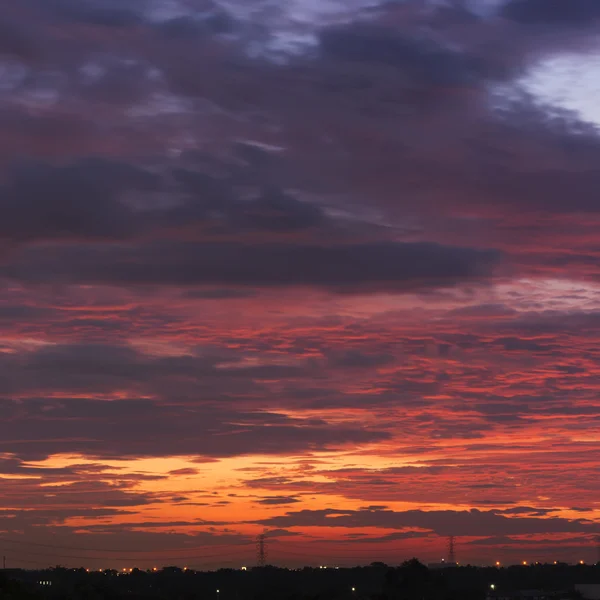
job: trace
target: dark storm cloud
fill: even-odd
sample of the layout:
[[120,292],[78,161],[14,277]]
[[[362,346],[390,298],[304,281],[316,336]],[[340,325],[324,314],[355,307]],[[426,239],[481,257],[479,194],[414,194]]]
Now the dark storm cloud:
[[199,17],[195,16],[181,16],[166,20],[161,22],[155,26],[157,32],[169,39],[186,40],[196,40],[201,36],[217,34],[227,34],[235,31],[237,23],[233,16],[225,10],[219,9],[203,14]]
[[35,36],[29,27],[28,29],[23,22],[18,21],[10,16],[0,12],[0,57],[6,56],[23,60],[28,61],[39,57],[39,46]]
[[284,380],[316,375],[315,367],[305,362],[293,364],[275,364],[271,363],[248,365],[240,363],[246,356],[230,352],[202,353],[179,356],[150,356],[136,351],[131,347],[112,344],[82,344],[59,344],[42,347],[35,351],[22,354],[6,353],[0,354],[0,393],[21,395],[52,390],[59,390],[83,394],[97,392],[109,393],[127,389],[154,394],[158,393],[192,395],[210,389],[213,394],[220,394],[226,389],[232,392],[238,379],[241,390],[252,391],[253,382],[268,379]]
[[12,453],[20,458],[37,459],[60,453],[75,453],[106,458],[140,457],[185,455],[223,457],[251,454],[283,454],[310,450],[319,451],[348,445],[359,445],[389,438],[386,432],[349,425],[330,424],[318,419],[302,420],[267,411],[247,412],[210,406],[182,407],[162,405],[158,402],[143,400],[124,400],[102,401],[82,399],[64,399],[57,401],[48,399],[22,401],[0,400],[0,407],[3,417],[0,427],[0,452]]
[[129,0],[26,0],[26,4],[43,12],[48,19],[112,28],[132,27],[141,23],[143,19],[142,9],[149,4],[144,0],[133,2]]
[[431,243],[370,243],[335,246],[288,244],[243,244],[232,243],[167,243],[136,247],[83,247],[73,250],[66,248],[22,253],[12,264],[1,270],[3,275],[23,281],[42,282],[55,279],[80,283],[147,284],[191,286],[198,285],[233,285],[261,287],[310,286],[342,292],[367,292],[375,290],[414,290],[433,287],[449,287],[469,282],[482,282],[490,277],[500,255],[494,251],[445,246]]
[[[0,190],[0,204],[4,217],[0,226],[0,238],[18,241],[41,239],[121,238],[130,237],[142,231],[193,227],[205,234],[221,235],[249,232],[291,233],[318,228],[333,229],[335,224],[318,205],[303,201],[272,186],[266,186],[247,199],[241,197],[241,191],[232,178],[217,178],[198,172],[177,168],[172,173],[177,186],[171,192],[184,198],[168,207],[154,206],[145,200],[141,205],[142,211],[137,211],[125,201],[127,192],[153,192],[167,190],[166,178],[128,163],[90,157],[62,165],[54,165],[30,161],[19,164],[10,173],[8,181]],[[124,72],[119,75],[111,70],[111,77],[130,79],[127,73],[133,67],[123,67]],[[102,85],[102,93],[112,95],[112,85]],[[98,91],[86,90],[97,99]],[[62,129],[62,124],[57,122],[57,132]],[[34,127],[39,134],[40,128],[38,122]],[[118,85],[120,95],[123,86]]]
[[594,20],[600,18],[600,6],[596,0],[511,0],[502,7],[500,13],[505,18],[527,25],[551,25],[561,27],[570,27],[574,26],[581,27],[590,26]]
[[241,207],[238,218],[240,226],[260,230],[290,232],[306,229],[324,224],[326,220],[324,212],[320,207],[309,203],[300,201],[284,194],[278,189],[268,189],[256,200]]
[[37,239],[121,238],[130,235],[136,228],[134,213],[121,200],[120,196],[125,192],[136,189],[149,190],[157,183],[151,174],[127,164],[101,159],[88,159],[65,166],[55,166],[34,162],[22,164],[15,168],[8,183],[0,189],[0,207],[3,219],[0,223],[0,239],[19,242]]
[[[580,169],[571,172],[560,170],[553,170],[547,169],[516,172],[505,168],[501,168],[495,173],[485,171],[480,174],[482,185],[494,187],[494,193],[498,198],[498,207],[502,209],[502,204],[512,204],[521,208],[542,212],[563,214],[568,213],[583,212],[596,213],[600,211],[600,204],[598,200],[600,193],[600,175],[596,170],[588,169]],[[482,177],[485,176],[485,184]]]
[[71,83],[74,92],[82,102],[99,105],[112,106],[118,109],[122,107],[144,103],[156,92],[156,82],[152,81],[152,65],[143,59],[135,57],[124,57],[107,54],[99,56],[93,56],[90,61],[94,74],[90,76],[83,75],[79,71],[78,78],[74,73],[71,77]]
[[388,510],[367,510],[349,511],[332,509],[312,510],[307,509],[259,521],[260,524],[284,527],[371,527],[397,529],[416,527],[428,530],[442,536],[455,535],[457,531],[466,536],[482,536],[545,533],[555,533],[570,532],[593,533],[596,529],[596,525],[590,522],[560,518],[506,517],[493,511],[480,511],[475,509],[468,511],[427,511],[415,510],[400,512]]
[[396,68],[410,79],[424,84],[439,85],[461,85],[470,84],[482,74],[477,64],[473,59],[445,48],[432,41],[407,37],[390,28],[359,23],[348,25],[338,26],[322,30],[320,37],[320,45],[323,56],[337,60],[380,64]]
[[266,187],[249,199],[241,198],[234,181],[214,177],[198,172],[180,169],[176,169],[173,174],[189,196],[188,200],[156,216],[163,226],[188,226],[194,223],[205,226],[215,233],[223,233],[260,231],[276,233],[291,233],[321,227],[332,228],[336,225],[320,206],[296,198],[275,187]]

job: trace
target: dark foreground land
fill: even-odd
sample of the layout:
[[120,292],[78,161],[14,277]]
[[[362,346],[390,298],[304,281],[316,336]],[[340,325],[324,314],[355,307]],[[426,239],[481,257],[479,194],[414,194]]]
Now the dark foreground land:
[[576,585],[600,583],[600,565],[538,565],[501,568],[457,567],[430,569],[414,559],[395,568],[377,562],[368,567],[290,570],[272,567],[254,568],[246,571],[228,570],[201,572],[168,567],[155,572],[135,570],[127,574],[114,571],[88,572],[84,569],[67,569],[59,567],[41,571],[10,570],[0,571],[0,600],[16,599],[117,600],[126,598],[130,600],[288,600],[329,599],[350,600],[354,599],[391,600],[479,600],[526,599],[530,600],[583,598]]

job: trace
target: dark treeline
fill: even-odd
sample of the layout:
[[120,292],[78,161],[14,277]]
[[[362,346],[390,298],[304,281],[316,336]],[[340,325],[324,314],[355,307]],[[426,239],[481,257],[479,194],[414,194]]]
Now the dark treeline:
[[488,568],[465,566],[431,570],[414,558],[395,568],[376,562],[367,567],[291,570],[273,567],[256,568],[245,571],[225,569],[212,572],[200,572],[170,567],[148,572],[135,569],[130,573],[120,573],[116,571],[88,572],[84,569],[68,569],[60,567],[41,571],[8,570],[0,573],[0,600],[39,599],[90,600],[152,600],[317,600],[321,599],[358,600],[479,600],[508,597],[520,590],[538,590],[547,592],[549,598],[579,598],[574,585],[600,583],[600,565],[541,565]]

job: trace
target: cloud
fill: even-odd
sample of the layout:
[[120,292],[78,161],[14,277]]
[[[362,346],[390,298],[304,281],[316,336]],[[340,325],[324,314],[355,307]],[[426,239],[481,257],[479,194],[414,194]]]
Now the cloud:
[[188,226],[192,223],[203,224],[215,233],[223,233],[259,231],[278,233],[290,233],[322,227],[333,227],[333,224],[319,205],[300,200],[278,188],[266,186],[251,199],[241,198],[234,181],[212,177],[202,173],[181,169],[176,169],[174,175],[190,196],[188,201],[158,215],[162,224],[168,226]]
[[52,18],[74,23],[78,23],[102,27],[117,28],[136,26],[142,22],[142,13],[138,8],[148,3],[143,1],[135,3],[127,1],[103,0],[85,0],[81,2],[73,0],[28,0],[29,4],[46,12]]
[[193,476],[198,474],[198,470],[193,468],[183,468],[179,469],[173,470],[169,472],[169,475],[174,476]]
[[430,511],[412,510],[401,512],[389,510],[338,510],[332,509],[312,510],[306,509],[262,520],[258,523],[269,526],[292,527],[372,527],[388,529],[399,529],[415,527],[430,531],[441,536],[454,535],[458,532],[465,536],[483,536],[544,533],[579,532],[592,534],[595,530],[595,523],[578,520],[570,520],[562,518],[507,517],[500,515],[493,511],[482,511],[474,509],[469,511]]
[[392,29],[368,24],[356,23],[348,25],[323,29],[320,36],[320,47],[324,56],[334,59],[355,62],[377,63],[396,68],[411,79],[424,84],[447,85],[462,85],[469,84],[477,73],[474,64],[466,57],[428,41],[413,39],[403,36]]
[[341,426],[318,419],[291,418],[284,415],[266,411],[243,411],[210,406],[169,406],[146,400],[120,400],[104,401],[80,399],[64,399],[57,401],[32,399],[25,401],[0,400],[0,404],[5,417],[0,427],[3,441],[0,445],[0,452],[11,452],[20,458],[40,459],[56,454],[78,454],[113,459],[156,456],[158,447],[162,455],[223,457],[258,454],[278,455],[309,450],[318,451],[337,448],[346,445],[362,445],[389,438],[388,432],[362,428],[359,424]]
[[137,248],[112,246],[79,248],[75,251],[60,248],[49,251],[24,253],[24,259],[2,269],[0,273],[22,281],[42,282],[54,279],[84,284],[172,285],[176,286],[227,285],[270,287],[307,286],[352,293],[385,290],[415,290],[434,287],[450,287],[464,283],[485,282],[500,258],[497,252],[427,243],[372,243],[339,245],[277,244],[244,244],[232,243],[160,243]]
[[269,506],[286,505],[299,502],[299,499],[294,497],[278,496],[268,497],[262,498],[258,500],[258,504],[266,505]]
[[230,13],[223,9],[219,9],[201,15],[200,18],[192,16],[181,16],[161,21],[155,26],[157,31],[162,35],[170,39],[187,39],[194,40],[201,36],[219,34],[230,34],[235,31],[237,23],[235,19]]
[[[562,106],[548,107],[521,89],[539,64],[564,52],[577,52],[582,69],[592,68],[599,13],[595,2],[506,1],[495,11],[460,3],[386,2],[374,7],[366,0],[291,3],[264,12],[267,3],[230,0],[225,13],[211,2],[153,2],[126,0],[8,0],[0,9],[0,395],[1,522],[26,539],[55,544],[146,549],[218,545],[225,556],[237,542],[252,554],[255,533],[274,526],[272,535],[306,537],[312,528],[330,527],[328,538],[365,540],[352,550],[365,556],[387,543],[433,559],[443,535],[479,538],[478,561],[495,539],[509,553],[523,536],[554,552],[564,539],[593,536],[595,512],[571,512],[573,497],[592,509],[598,496],[598,284],[598,131]],[[188,518],[190,511],[210,511],[211,522]]]
[[384,366],[394,362],[394,357],[390,354],[373,354],[365,353],[355,349],[350,349],[337,353],[331,353],[328,357],[332,365],[343,368],[375,368]]
[[254,364],[245,364],[244,359],[252,357],[226,351],[210,353],[200,351],[177,356],[156,356],[144,354],[127,345],[92,343],[46,345],[31,352],[19,353],[5,353],[0,355],[1,393],[21,395],[33,395],[54,390],[74,394],[113,393],[118,394],[128,390],[135,396],[141,393],[151,396],[162,394],[171,398],[196,397],[203,389],[206,394],[210,388],[213,395],[228,390],[230,394],[234,393],[236,380],[242,384],[240,390],[252,391],[263,380],[275,379],[279,380],[303,378],[316,373],[315,369],[310,363],[298,361],[294,364],[282,364],[264,359]]
[[560,0],[511,0],[502,7],[500,14],[504,17],[526,25],[551,25],[561,27],[586,27],[591,25],[595,19],[600,18],[600,8],[594,0],[571,0],[567,3]]
[[135,227],[134,213],[120,200],[124,192],[134,189],[148,189],[152,187],[154,179],[151,174],[127,164],[101,159],[88,159],[66,166],[54,166],[35,162],[22,165],[16,168],[9,183],[0,189],[0,206],[4,216],[0,225],[0,239],[19,242],[35,239],[80,239],[107,238],[118,239],[131,234]]
[[0,57],[7,57],[16,58],[28,62],[38,58],[40,48],[35,36],[32,31],[27,29],[23,24],[5,13],[0,13],[2,18],[0,20]]

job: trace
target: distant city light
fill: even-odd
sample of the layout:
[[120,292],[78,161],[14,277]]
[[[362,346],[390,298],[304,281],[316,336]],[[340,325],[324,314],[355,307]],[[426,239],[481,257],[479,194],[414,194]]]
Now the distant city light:
[[247,569],[247,567],[246,566],[242,566],[241,569],[242,571],[246,571]]
[[490,586],[491,591],[492,590],[495,590],[496,587],[495,584],[492,583]]
[[502,564],[498,561],[495,562],[496,566],[500,566]]
[[353,586],[351,589],[352,592],[355,592],[356,590],[355,586],[354,588]]
[[581,565],[585,564],[583,560],[580,560],[579,563]]
[[525,567],[527,565],[527,561],[523,561],[522,563]]

